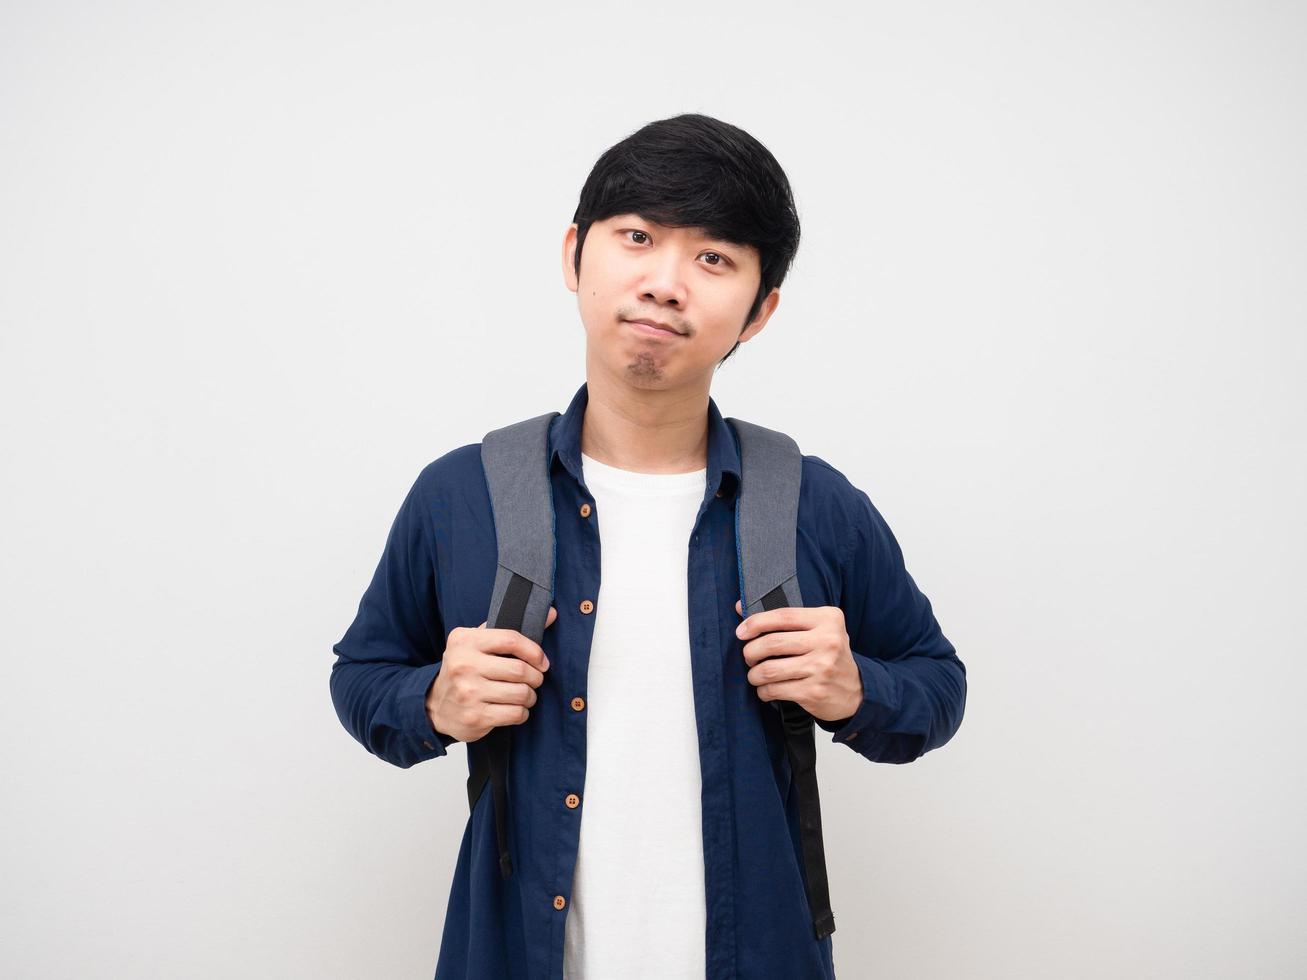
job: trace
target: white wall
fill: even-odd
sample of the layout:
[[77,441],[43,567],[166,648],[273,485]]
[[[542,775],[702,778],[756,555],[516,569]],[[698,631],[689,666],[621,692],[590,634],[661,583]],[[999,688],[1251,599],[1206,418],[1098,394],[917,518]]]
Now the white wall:
[[352,618],[398,504],[421,465],[492,427],[565,405],[583,378],[583,333],[557,257],[582,181],[599,152],[651,119],[700,110],[745,127],[773,150],[795,184],[804,238],[777,316],[719,374],[712,393],[725,413],[784,429],[866,489],[900,538],[908,563],[968,668],[969,706],[956,739],[909,767],[877,766],[824,739],[819,745],[841,978],[1294,977],[1307,973],[1303,700],[1307,461],[1304,8],[1267,3],[740,5],[114,4],[27,2],[0,9],[0,590],[3,762],[0,974],[18,977],[430,977],[465,814],[465,750],[404,772],[370,757],[338,724],[327,689],[332,647]]

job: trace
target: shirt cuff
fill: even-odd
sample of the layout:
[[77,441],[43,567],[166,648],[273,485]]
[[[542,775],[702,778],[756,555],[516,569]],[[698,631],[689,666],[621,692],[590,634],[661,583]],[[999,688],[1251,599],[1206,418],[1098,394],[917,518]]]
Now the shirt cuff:
[[458,740],[451,736],[435,731],[431,724],[426,708],[427,695],[439,671],[442,661],[414,668],[405,680],[397,696],[397,707],[404,721],[415,762],[446,755],[448,746]]
[[826,720],[814,718],[816,724],[824,730],[833,734],[832,742],[853,742],[863,730],[871,726],[885,723],[896,709],[886,702],[886,694],[892,690],[892,679],[884,666],[873,659],[852,651],[853,657],[861,678],[863,697],[860,707],[851,717],[841,720]]

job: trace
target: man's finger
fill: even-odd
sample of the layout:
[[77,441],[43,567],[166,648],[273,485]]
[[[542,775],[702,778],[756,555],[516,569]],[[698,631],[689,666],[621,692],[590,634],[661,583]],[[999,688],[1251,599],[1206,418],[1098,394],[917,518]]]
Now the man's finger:
[[518,630],[503,628],[489,628],[484,623],[478,629],[477,634],[471,645],[483,653],[501,656],[515,656],[533,665],[542,671],[548,669],[548,660],[541,646]]
[[773,609],[760,611],[746,618],[737,626],[736,635],[746,640],[766,632],[783,631],[793,631],[811,629],[818,622],[820,615],[815,607],[781,607]]

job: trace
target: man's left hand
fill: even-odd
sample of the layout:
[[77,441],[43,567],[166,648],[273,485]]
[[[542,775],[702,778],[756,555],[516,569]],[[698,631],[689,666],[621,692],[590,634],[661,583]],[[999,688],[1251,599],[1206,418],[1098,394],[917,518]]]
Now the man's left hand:
[[[843,721],[856,713],[863,701],[861,675],[853,657],[842,608],[836,606],[817,607],[787,607],[761,611],[743,620],[736,634],[744,641],[743,654],[750,667],[747,676],[762,701],[793,701],[816,718],[827,721]],[[734,606],[737,614],[744,615],[738,599]]]

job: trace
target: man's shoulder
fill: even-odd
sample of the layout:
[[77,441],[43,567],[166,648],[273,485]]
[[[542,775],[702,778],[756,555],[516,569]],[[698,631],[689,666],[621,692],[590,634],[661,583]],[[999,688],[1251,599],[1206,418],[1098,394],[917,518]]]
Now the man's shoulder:
[[429,499],[466,494],[469,490],[480,489],[484,494],[485,482],[481,459],[481,442],[466,444],[450,450],[426,464],[419,473],[416,482],[419,492]]
[[804,453],[802,460],[798,523],[808,529],[823,545],[823,551],[842,562],[852,547],[859,530],[865,530],[875,519],[875,511],[867,494],[836,467],[822,457]]
[[803,453],[801,473],[801,505],[806,495],[810,502],[847,509],[856,508],[865,493],[858,487],[839,469],[823,458],[812,454]]
[[[803,452],[800,445],[801,466],[800,471],[800,510],[819,508],[826,509],[835,508],[851,513],[858,505],[861,491],[841,470],[824,458],[814,454]],[[794,439],[782,430],[781,434]]]

